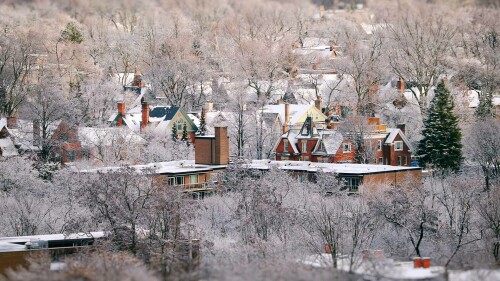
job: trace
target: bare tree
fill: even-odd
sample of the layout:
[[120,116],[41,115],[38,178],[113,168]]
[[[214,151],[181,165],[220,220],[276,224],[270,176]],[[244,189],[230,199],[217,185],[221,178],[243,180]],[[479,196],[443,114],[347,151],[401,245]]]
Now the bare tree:
[[465,143],[466,151],[472,164],[476,164],[480,166],[485,182],[485,190],[489,190],[492,186],[497,185],[500,179],[500,124],[495,120],[488,120],[475,123],[475,124],[470,127]]
[[[429,14],[424,11],[420,11],[419,17],[414,17],[406,16],[397,18],[396,22],[386,24],[387,34],[387,49],[392,51],[387,53],[390,64],[395,74],[405,80],[414,97],[418,102],[421,113],[425,113],[427,108],[429,91],[437,82],[438,77],[444,73],[444,68],[445,62],[450,53],[452,39],[455,35],[457,29],[448,24],[443,18],[436,13]],[[426,16],[421,16],[426,13]]]

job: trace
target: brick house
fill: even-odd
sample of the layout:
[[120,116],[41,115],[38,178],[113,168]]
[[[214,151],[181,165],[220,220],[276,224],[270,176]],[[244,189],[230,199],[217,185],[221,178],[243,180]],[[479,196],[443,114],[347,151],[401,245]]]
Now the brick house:
[[117,107],[117,112],[112,115],[108,120],[111,124],[111,126],[125,126],[134,132],[138,133],[145,130],[152,130],[155,134],[162,135],[170,135],[174,126],[176,127],[179,139],[182,136],[183,128],[185,124],[190,142],[195,143],[195,136],[198,128],[194,122],[182,108],[177,106],[161,105],[150,106],[147,102],[142,102],[141,106],[138,106],[126,111],[126,107],[124,102],[118,102]]
[[56,129],[52,136],[53,150],[55,159],[64,163],[84,160],[94,162],[105,162],[124,161],[129,162],[140,158],[145,141],[141,136],[125,128],[102,128],[80,127],[63,122],[61,122]]
[[[304,161],[334,163],[356,163],[356,154],[353,133],[348,132],[342,132],[334,128],[329,129],[324,127],[316,126],[312,119],[308,118],[304,123],[300,129],[291,129],[284,133],[276,144],[275,149],[276,160],[283,161],[283,160]],[[363,133],[363,142],[367,148],[364,154],[366,157],[366,163],[397,166],[410,166],[412,147],[410,143],[404,134],[404,128],[387,128],[384,124],[380,124],[379,118],[369,118],[370,130]]]
[[[194,198],[202,198],[207,194],[214,192],[219,182],[223,181],[225,169],[229,163],[229,141],[227,127],[215,127],[215,135],[196,136],[195,156],[195,160],[186,160],[152,163],[141,165],[128,166],[140,172],[145,173],[154,177],[155,184],[159,186],[175,187],[180,188],[183,192],[192,194]],[[118,170],[124,167],[104,167],[81,172],[93,172],[114,170]]]

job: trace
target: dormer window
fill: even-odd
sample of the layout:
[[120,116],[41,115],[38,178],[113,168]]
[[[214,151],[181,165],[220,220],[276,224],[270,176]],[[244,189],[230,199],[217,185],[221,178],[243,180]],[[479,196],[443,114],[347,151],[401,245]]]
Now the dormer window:
[[395,141],[394,144],[394,150],[397,151],[403,151],[403,141]]
[[289,144],[287,139],[285,139],[283,140],[284,148],[284,152],[288,152],[288,148],[289,150],[288,146]]
[[307,141],[302,141],[302,153],[307,153]]

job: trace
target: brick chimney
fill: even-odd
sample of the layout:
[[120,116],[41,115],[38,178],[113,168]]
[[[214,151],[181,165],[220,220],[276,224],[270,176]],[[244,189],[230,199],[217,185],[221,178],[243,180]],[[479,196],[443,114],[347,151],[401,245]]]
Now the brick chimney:
[[196,136],[195,141],[195,164],[214,165],[227,165],[229,162],[229,139],[227,129],[227,127],[215,127],[215,135],[209,136]]
[[397,128],[401,130],[403,134],[406,134],[405,129],[406,129],[406,125],[404,124],[397,124]]
[[288,125],[290,117],[289,118],[290,106],[288,103],[285,103],[284,106],[285,110],[283,124],[283,133],[284,133],[288,132],[289,128]]
[[398,88],[400,92],[400,93],[404,93],[405,91],[405,83],[403,78],[401,77],[399,77],[399,80],[397,84]]
[[144,83],[142,81],[142,74],[140,70],[136,69],[134,72],[134,76],[132,84],[132,86],[139,87],[144,87]]
[[123,117],[124,117],[126,112],[125,111],[125,103],[122,101],[117,103],[118,115],[117,126],[119,127],[123,125]]
[[141,114],[142,112],[141,130],[147,127],[149,122],[149,118],[150,110],[149,105],[147,102],[143,101],[142,103]]
[[315,105],[316,108],[321,112],[322,112],[322,98],[320,96],[316,96]]
[[16,129],[17,127],[17,118],[12,116],[11,117],[7,117],[7,128],[12,129]]

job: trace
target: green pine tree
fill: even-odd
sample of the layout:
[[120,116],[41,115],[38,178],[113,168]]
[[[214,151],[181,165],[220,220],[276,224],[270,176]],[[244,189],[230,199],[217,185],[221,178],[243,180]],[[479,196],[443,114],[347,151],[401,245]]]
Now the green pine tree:
[[475,111],[475,115],[477,119],[482,120],[490,118],[495,117],[495,116],[492,97],[491,93],[481,93],[479,99],[479,104]]
[[454,105],[449,91],[442,80],[437,86],[433,100],[429,109],[427,118],[424,122],[423,137],[419,144],[417,153],[420,157],[420,165],[424,168],[427,164],[431,164],[434,168],[443,172],[452,171],[459,171],[462,159],[462,155],[461,132],[458,126],[458,117],[453,113]]
[[184,122],[182,134],[181,141],[186,142],[187,145],[189,145],[189,140],[188,135],[186,122],[185,124]]
[[179,140],[178,139],[177,124],[174,123],[172,127],[172,139],[175,141]]
[[207,130],[206,129],[206,124],[205,115],[203,111],[202,110],[200,121],[200,125],[198,129],[198,135],[202,136],[206,135]]
[[71,42],[79,44],[79,43],[83,42],[84,38],[84,36],[75,23],[71,22],[67,23],[66,28],[62,31],[61,32],[61,38],[65,41]]

